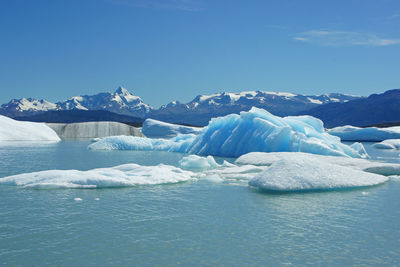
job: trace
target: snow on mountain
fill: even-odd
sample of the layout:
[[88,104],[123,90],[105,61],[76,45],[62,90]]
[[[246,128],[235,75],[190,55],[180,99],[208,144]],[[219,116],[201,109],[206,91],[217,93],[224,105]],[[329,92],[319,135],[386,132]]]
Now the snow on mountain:
[[300,112],[326,104],[331,103],[344,103],[350,100],[361,98],[357,96],[338,94],[310,95],[303,95],[284,92],[246,91],[235,93],[226,92],[208,95],[199,95],[188,103],[182,103],[178,101],[174,101],[157,109],[155,109],[144,103],[140,97],[133,95],[125,88],[119,87],[114,93],[101,93],[93,95],[86,95],[76,96],[64,101],[53,103],[43,100],[38,100],[30,98],[26,99],[13,100],[6,104],[0,106],[0,114],[12,117],[30,116],[36,113],[52,110],[105,110],[120,114],[143,118],[151,118],[167,122],[203,126],[207,124],[211,118],[225,115],[242,111],[248,111],[252,107],[257,107],[265,109],[274,114],[280,116],[295,115]]
[[253,106],[265,109],[274,114],[280,116],[294,115],[301,111],[307,110],[325,104],[338,102],[343,103],[361,97],[341,94],[307,95],[303,95],[284,92],[244,91],[239,93],[222,93],[207,95],[199,95],[190,102],[186,104],[175,101],[163,106],[149,114],[148,117],[168,122],[188,124],[202,126],[206,125],[211,118],[248,110]]
[[143,102],[140,97],[132,95],[128,90],[120,86],[114,93],[101,93],[94,95],[89,95],[77,96],[63,102],[57,103],[63,111],[64,110],[78,109],[85,110],[106,110],[121,114],[129,115],[139,117],[143,117],[153,109],[152,107],[144,103]]
[[45,100],[38,100],[30,98],[15,99],[6,104],[2,105],[0,108],[0,114],[12,117],[33,115],[35,113],[53,110],[72,110],[76,109],[81,110],[105,110],[127,115],[138,117],[143,117],[150,112],[153,108],[145,103],[137,96],[132,95],[128,90],[120,86],[114,93],[101,93],[94,95],[75,96],[65,101],[61,101],[56,103],[52,103]]
[[1,105],[0,108],[0,114],[2,114],[13,117],[16,116],[20,116],[23,114],[31,114],[33,113],[47,111],[52,110],[56,110],[58,109],[57,104],[44,100],[38,100],[31,98],[24,98],[20,99],[14,99],[9,102],[9,103]]

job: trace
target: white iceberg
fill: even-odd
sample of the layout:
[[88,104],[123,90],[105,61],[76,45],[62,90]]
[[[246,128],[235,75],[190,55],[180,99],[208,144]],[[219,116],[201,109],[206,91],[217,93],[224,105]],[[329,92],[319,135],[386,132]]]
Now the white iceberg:
[[373,146],[378,149],[400,149],[400,139],[388,139],[378,143],[374,144]]
[[174,137],[180,134],[199,134],[203,128],[185,126],[168,123],[152,119],[146,119],[143,124],[142,128],[142,132],[145,136],[153,138],[157,137],[158,138],[169,138]]
[[99,121],[95,122],[91,122],[69,123],[48,123],[47,125],[55,131],[61,139],[70,139],[93,138],[100,138],[110,136],[120,135],[135,136],[144,136],[139,129],[129,125],[123,123],[107,121]]
[[371,127],[363,128],[347,125],[348,126],[343,126],[330,129],[328,131],[329,134],[339,137],[343,141],[371,141],[375,142],[382,141],[388,139],[400,139],[400,127],[393,127],[383,128]]
[[196,135],[192,134],[179,135],[171,139],[153,139],[133,137],[108,137],[90,145],[89,149],[152,150],[169,151],[202,155],[208,155],[228,157],[237,157],[253,151],[270,152],[284,151],[295,152],[299,151],[316,154],[352,157],[363,157],[360,153],[351,147],[340,142],[339,138],[328,134],[324,130],[322,121],[318,119],[308,116],[287,117],[283,118],[275,116],[262,109],[253,108],[249,111],[212,119],[208,126],[204,127],[200,134]]
[[60,139],[56,132],[49,127],[43,123],[29,122],[13,120],[13,119],[0,115],[0,141],[60,141]]
[[123,187],[143,185],[148,185],[167,184],[183,182],[193,179],[194,174],[190,171],[186,171],[176,167],[162,164],[155,166],[143,166],[135,164],[125,164],[115,167],[94,169],[86,171],[72,170],[51,170],[15,175],[3,178],[0,178],[0,184],[9,185],[38,188],[94,188],[117,187]]
[[191,155],[183,158],[180,162],[180,168],[161,164],[156,166],[142,166],[135,164],[127,164],[115,167],[96,169],[86,171],[70,170],[53,170],[22,174],[0,178],[0,184],[39,188],[96,188],[167,184],[202,179],[214,182],[246,186],[247,184],[268,190],[287,191],[312,190],[328,190],[377,185],[400,175],[400,164],[388,164],[366,160],[340,157],[316,155],[298,152],[279,152],[273,153],[253,152],[238,158],[234,164],[226,162],[222,164],[217,164],[212,156],[202,157]]
[[275,162],[272,165],[249,181],[249,185],[265,190],[278,191],[298,191],[321,190],[327,190],[360,187],[376,185],[386,182],[388,178],[384,176],[352,169],[348,167],[344,167],[329,163],[315,158],[305,157],[300,157],[289,159],[282,159]]
[[323,155],[318,155],[299,152],[277,152],[271,153],[257,152],[254,152],[243,155],[235,160],[235,165],[245,165],[266,166],[270,166],[274,163],[281,160],[285,160],[294,161],[299,158],[304,158],[313,159],[325,162],[330,164],[337,165],[337,168],[343,167],[347,167],[356,170],[388,176],[393,175],[400,175],[400,164],[392,163],[387,163],[369,160],[365,159],[342,157],[338,157]]

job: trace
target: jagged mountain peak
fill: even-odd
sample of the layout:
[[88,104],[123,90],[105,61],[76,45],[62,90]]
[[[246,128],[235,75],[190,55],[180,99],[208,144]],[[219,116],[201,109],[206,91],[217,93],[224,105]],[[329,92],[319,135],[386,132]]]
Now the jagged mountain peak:
[[114,93],[114,94],[123,95],[132,95],[127,89],[122,86],[119,86]]

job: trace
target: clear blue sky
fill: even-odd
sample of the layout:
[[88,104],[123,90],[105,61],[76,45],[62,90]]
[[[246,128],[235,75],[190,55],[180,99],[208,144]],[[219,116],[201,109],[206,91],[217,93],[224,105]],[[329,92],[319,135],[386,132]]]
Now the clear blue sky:
[[339,92],[365,95],[400,87],[400,1],[396,0],[251,0],[245,1],[225,0],[70,0],[66,1],[18,0],[1,0],[0,8],[0,103],[8,102],[12,98],[31,97],[47,99],[51,101],[63,100],[75,95],[112,91],[118,86],[122,85],[151,105],[156,106],[175,100],[188,101],[197,95],[225,91],[260,90],[270,90],[309,94]]

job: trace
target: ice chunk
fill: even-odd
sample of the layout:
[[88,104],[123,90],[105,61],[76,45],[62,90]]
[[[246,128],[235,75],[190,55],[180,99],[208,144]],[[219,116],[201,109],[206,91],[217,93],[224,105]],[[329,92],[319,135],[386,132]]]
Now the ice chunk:
[[167,165],[147,166],[142,166],[135,164],[127,164],[109,168],[94,169],[86,171],[70,170],[52,170],[21,174],[0,178],[0,184],[40,188],[93,188],[116,187],[122,187],[142,185],[149,185],[175,183],[186,181],[193,179],[194,174],[189,171],[185,171],[179,168]]
[[275,162],[267,169],[250,180],[249,185],[265,190],[276,191],[299,191],[322,190],[327,190],[348,188],[370,186],[380,184],[385,182],[389,179],[384,176],[365,172],[329,163],[315,158],[307,157],[297,157],[299,158],[282,159]]
[[361,159],[341,157],[337,157],[322,155],[307,154],[300,152],[279,152],[269,153],[257,152],[254,152],[243,155],[237,159],[234,164],[241,165],[271,166],[274,162],[285,159],[290,160],[295,160],[298,158],[305,158],[305,157],[344,167],[348,167],[352,169],[388,176],[391,175],[400,175],[400,164],[392,163],[384,163],[365,159]]
[[400,139],[387,139],[389,140],[385,140],[379,143],[374,144],[373,146],[378,149],[400,149]]
[[234,114],[212,119],[209,124],[203,129],[199,135],[180,135],[171,139],[152,139],[129,137],[115,137],[105,138],[98,142],[90,145],[89,148],[94,149],[122,149],[145,150],[159,150],[179,152],[193,154],[232,157],[237,157],[244,154],[255,151],[269,152],[282,151],[289,151],[293,152],[297,151],[318,154],[353,157],[362,157],[359,153],[351,147],[341,143],[339,138],[324,132],[321,121],[310,116],[290,117],[283,118],[275,116],[262,109],[254,108],[247,112],[241,112],[240,115]]
[[69,123],[48,123],[47,125],[51,128],[57,133],[60,138],[65,139],[95,138],[99,138],[103,137],[121,135],[135,136],[139,136],[144,137],[140,130],[132,126],[123,123],[107,121],[98,121],[96,122],[91,122]]
[[395,127],[381,128],[373,127],[361,128],[353,126],[347,125],[348,126],[343,126],[330,129],[328,131],[329,134],[337,136],[343,141],[372,141],[376,142],[381,141],[388,139],[396,139],[400,138],[400,127]]
[[196,135],[188,134],[186,135],[180,135],[171,139],[154,139],[137,137],[129,136],[117,136],[107,137],[89,145],[88,148],[94,150],[137,150],[148,151],[153,150],[162,151],[185,152],[189,146],[193,141]]
[[169,138],[177,136],[179,134],[198,134],[201,132],[202,128],[195,127],[191,127],[179,125],[168,123],[152,119],[146,119],[143,124],[142,131],[145,136],[155,138],[153,137],[162,138]]
[[60,139],[54,130],[53,130],[44,123],[40,123],[20,121],[14,120],[10,118],[0,115],[0,141],[60,141]]
[[186,157],[185,157],[179,161],[179,164],[182,169],[193,170],[197,170],[201,171],[202,170],[206,170],[215,168],[220,166],[216,163],[216,162],[212,156],[204,157],[202,157],[194,155],[190,155]]
[[359,142],[356,142],[349,146],[358,152],[361,156],[363,158],[368,158],[369,156],[365,149],[364,145],[363,144]]
[[[180,162],[181,168],[166,165],[148,166],[142,166],[135,164],[127,164],[110,168],[95,169],[86,171],[70,170],[53,170],[22,174],[0,178],[0,184],[39,188],[91,188],[114,187],[175,183],[191,180],[204,179],[209,181],[239,185],[250,185],[270,190],[292,191],[301,190],[333,189],[349,187],[374,185],[385,181],[389,178],[375,173],[387,175],[394,180],[395,175],[400,175],[400,164],[393,164],[375,163],[368,160],[339,157],[316,155],[298,152],[280,152],[272,153],[252,152],[237,159],[236,164],[226,163],[220,165],[216,163],[213,157],[201,157],[194,155],[184,157]],[[180,168],[190,169],[191,171]]]

